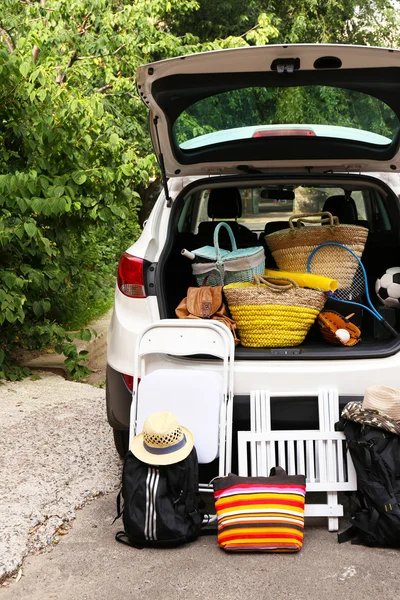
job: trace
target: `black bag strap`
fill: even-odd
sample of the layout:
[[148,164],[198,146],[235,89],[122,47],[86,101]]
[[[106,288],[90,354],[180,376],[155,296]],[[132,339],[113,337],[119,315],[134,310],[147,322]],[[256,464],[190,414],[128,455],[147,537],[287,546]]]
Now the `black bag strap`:
[[396,435],[396,436],[393,441],[394,446],[393,451],[395,463],[395,475],[396,479],[400,479],[400,445],[399,436]]
[[269,476],[271,477],[281,475],[286,475],[287,477],[287,473],[282,467],[278,466],[274,466],[276,467],[272,467],[270,470]]
[[121,543],[137,549],[143,549],[143,546],[137,545],[132,543],[127,536],[124,531],[120,531],[115,534],[115,540]]
[[363,509],[356,512],[356,513],[352,518],[352,526],[337,536],[339,544],[351,540],[353,544],[361,543],[356,539],[359,535],[361,539],[371,545],[376,544],[376,535],[375,533],[379,517],[378,511],[374,509],[370,510]]
[[351,540],[356,537],[358,532],[357,531],[356,527],[353,525],[341,533],[337,534],[337,537],[338,543],[344,543]]
[[123,506],[121,509],[121,501],[122,495],[122,491],[121,489],[119,493],[118,493],[116,502],[117,506],[117,514],[112,523],[113,524],[120,518],[123,512]]

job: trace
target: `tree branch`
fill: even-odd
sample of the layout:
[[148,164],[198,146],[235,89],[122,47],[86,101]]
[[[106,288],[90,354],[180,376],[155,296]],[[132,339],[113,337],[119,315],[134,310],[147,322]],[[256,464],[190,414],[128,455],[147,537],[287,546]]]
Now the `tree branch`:
[[108,84],[104,86],[98,89],[98,90],[96,91],[101,93],[106,91],[107,90],[112,88],[113,86],[113,84]]
[[112,53],[102,54],[85,56],[77,57],[76,61],[77,60],[85,60],[102,58],[113,55],[115,55],[122,49],[127,45],[125,44],[123,44],[116,50]]
[[0,35],[6,45],[11,53],[13,52],[15,48],[11,39],[7,31],[0,26]]
[[[36,64],[40,52],[40,48],[35,44],[33,47],[32,51],[32,55],[34,64]],[[46,0],[40,0],[40,7],[43,9],[45,9]],[[47,20],[45,20],[46,26],[47,24]],[[52,10],[54,9],[49,9]]]
[[56,82],[58,84],[64,83],[66,79],[66,72],[78,59],[77,52],[75,51],[73,55],[71,57],[66,67],[65,71],[64,71],[59,68],[59,70],[57,75]]

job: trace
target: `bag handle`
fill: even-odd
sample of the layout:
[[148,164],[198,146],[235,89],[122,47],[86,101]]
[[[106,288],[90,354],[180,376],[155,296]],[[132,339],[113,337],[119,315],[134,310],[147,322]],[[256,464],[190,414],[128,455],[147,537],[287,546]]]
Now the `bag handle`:
[[276,467],[272,467],[270,470],[269,476],[271,477],[276,476],[283,475],[287,476],[287,474],[286,470],[279,466],[274,466]]
[[[299,288],[299,285],[293,280],[287,277],[271,276],[265,276],[258,274],[254,274],[253,277],[254,280],[257,285],[265,284],[271,291],[278,293],[283,292],[289,290],[293,288]],[[289,283],[282,285],[273,282],[275,281],[285,281]]]
[[205,287],[208,285],[207,282],[210,277],[213,279],[214,279],[216,286],[220,285],[222,284],[218,282],[217,277],[212,273],[208,273],[204,278],[200,287]]
[[[289,219],[289,225],[290,229],[295,230],[295,227],[298,227],[300,223],[316,223],[316,221],[309,218],[316,217],[321,218],[321,223],[329,223],[331,227],[339,225],[339,221],[338,217],[334,216],[328,210],[323,212],[307,214],[303,213],[297,213],[292,215]],[[293,222],[294,219],[297,219],[296,226]]]
[[228,232],[231,243],[232,251],[236,251],[237,249],[236,241],[234,236],[232,230],[226,222],[222,222],[217,225],[214,231],[213,241],[214,245],[214,248],[216,252],[216,259],[217,263],[221,262],[221,257],[219,243],[219,233],[221,228],[225,228]]

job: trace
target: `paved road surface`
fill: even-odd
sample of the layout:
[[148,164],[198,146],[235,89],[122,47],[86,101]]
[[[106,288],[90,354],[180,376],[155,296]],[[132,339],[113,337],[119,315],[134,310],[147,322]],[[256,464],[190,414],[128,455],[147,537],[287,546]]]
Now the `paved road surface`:
[[349,544],[338,545],[335,534],[328,533],[324,519],[307,525],[304,548],[297,555],[261,554],[228,554],[218,548],[215,537],[200,538],[194,543],[174,550],[132,549],[114,541],[114,534],[120,527],[120,523],[111,524],[115,513],[115,496],[111,494],[93,501],[80,511],[70,531],[51,552],[29,557],[24,564],[22,577],[0,593],[0,600],[124,600],[131,599],[160,600],[208,599],[217,600],[306,600],[352,600],[385,599],[397,597],[400,589],[399,552],[394,550],[371,549]]

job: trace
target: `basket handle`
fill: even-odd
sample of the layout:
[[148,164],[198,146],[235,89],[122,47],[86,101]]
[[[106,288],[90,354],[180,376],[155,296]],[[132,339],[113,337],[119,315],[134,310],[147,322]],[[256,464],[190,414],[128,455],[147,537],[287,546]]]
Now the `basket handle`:
[[204,278],[200,287],[207,286],[208,284],[208,279],[210,278],[214,279],[216,285],[220,285],[217,280],[216,276],[212,273],[208,273]]
[[214,244],[214,248],[216,252],[216,257],[217,263],[221,261],[220,249],[219,244],[219,232],[221,228],[225,228],[228,232],[232,248],[232,251],[236,251],[237,249],[236,241],[233,234],[232,230],[226,222],[220,222],[217,226],[214,231],[214,235],[213,240]]
[[296,214],[292,215],[289,219],[289,227],[293,230],[295,229],[295,225],[293,222],[294,219],[297,219],[296,226],[299,226],[299,223],[303,222],[304,223],[316,223],[316,221],[309,218],[316,217],[321,218],[321,223],[329,223],[331,227],[339,225],[339,221],[338,217],[334,216],[330,212],[324,211],[325,212],[307,214],[301,213]]
[[[298,288],[299,286],[295,281],[287,277],[273,276],[266,276],[258,274],[253,275],[254,282],[258,285],[264,284],[272,291],[277,293],[289,290],[293,288]],[[273,282],[275,281],[285,281],[289,283],[282,285]]]

